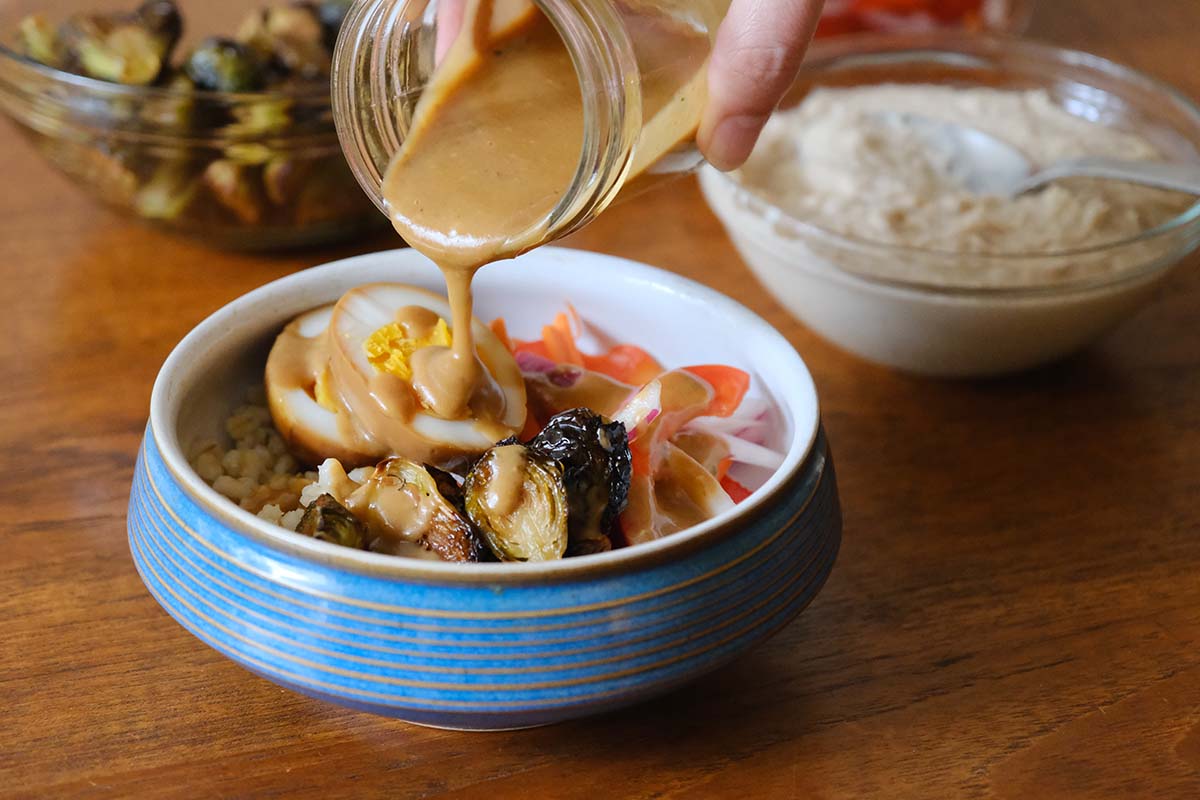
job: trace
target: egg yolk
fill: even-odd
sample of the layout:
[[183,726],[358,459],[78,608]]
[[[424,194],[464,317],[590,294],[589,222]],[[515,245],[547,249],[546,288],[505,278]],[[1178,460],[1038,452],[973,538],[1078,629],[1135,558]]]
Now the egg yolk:
[[393,322],[378,329],[365,340],[363,346],[368,361],[377,371],[392,375],[409,383],[413,376],[411,361],[412,356],[417,350],[431,346],[450,347],[452,343],[450,330],[445,320],[439,317],[437,322],[427,334],[417,337],[408,336],[405,326],[398,322]]
[[318,375],[315,384],[313,393],[316,401],[320,406],[335,413],[338,411],[338,405],[331,385],[332,375],[331,370],[327,365]]

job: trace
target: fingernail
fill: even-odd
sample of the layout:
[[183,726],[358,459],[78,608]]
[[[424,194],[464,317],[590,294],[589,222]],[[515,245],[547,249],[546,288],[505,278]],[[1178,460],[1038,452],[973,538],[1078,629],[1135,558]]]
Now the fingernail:
[[719,123],[710,139],[707,155],[709,162],[719,170],[728,171],[741,166],[750,155],[756,143],[762,128],[766,121],[766,117],[759,115],[738,115],[726,119]]

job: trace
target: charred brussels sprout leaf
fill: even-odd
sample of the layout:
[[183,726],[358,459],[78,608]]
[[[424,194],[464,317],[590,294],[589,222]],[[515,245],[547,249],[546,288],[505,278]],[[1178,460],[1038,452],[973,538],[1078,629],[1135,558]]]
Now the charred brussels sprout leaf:
[[215,37],[204,40],[190,55],[182,68],[198,89],[210,91],[235,92],[252,92],[265,88],[267,80],[266,65],[261,55],[255,50],[236,41]]
[[432,466],[426,465],[425,470],[433,479],[438,490],[442,497],[457,510],[465,515],[465,500],[462,487],[452,474]]
[[367,539],[366,529],[357,519],[330,494],[323,494],[309,505],[298,525],[297,532],[303,535],[340,545],[360,549],[365,547]]
[[624,425],[618,422],[610,422],[588,409],[575,409],[556,415],[528,445],[530,451],[557,463],[561,467],[569,504],[570,555],[579,555],[607,550],[611,545],[609,538],[618,516],[626,505],[631,477],[631,457]]
[[556,463],[542,457],[519,444],[507,444],[492,448],[473,466],[464,483],[465,505],[471,520],[481,531],[494,554],[504,561],[542,561],[562,558],[566,551],[568,540],[568,506],[562,471]]
[[[381,530],[411,541],[417,541],[446,561],[467,562],[479,561],[483,551],[482,544],[467,518],[442,490],[457,494],[458,486],[448,475],[402,458],[393,458],[380,463],[367,485],[373,493],[376,508],[385,509],[390,505],[386,495],[391,494],[396,518],[389,518],[386,512],[378,516]],[[420,524],[420,529],[412,530],[412,524]],[[454,490],[444,484],[447,479]]]

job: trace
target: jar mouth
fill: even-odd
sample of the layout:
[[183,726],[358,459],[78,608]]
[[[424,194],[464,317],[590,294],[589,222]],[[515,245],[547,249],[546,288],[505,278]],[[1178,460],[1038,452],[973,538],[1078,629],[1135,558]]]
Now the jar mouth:
[[[417,103],[435,69],[436,0],[385,0],[353,5],[341,29],[333,56],[332,91],[335,123],[344,154],[356,180],[384,215],[393,218],[382,192],[388,164],[403,145]],[[587,223],[612,202],[632,166],[634,148],[641,125],[641,92],[635,51],[613,4],[591,0],[531,0],[560,35],[579,80],[583,117],[583,141],[574,175],[553,209],[526,230],[513,232],[512,241],[528,242],[562,237]]]

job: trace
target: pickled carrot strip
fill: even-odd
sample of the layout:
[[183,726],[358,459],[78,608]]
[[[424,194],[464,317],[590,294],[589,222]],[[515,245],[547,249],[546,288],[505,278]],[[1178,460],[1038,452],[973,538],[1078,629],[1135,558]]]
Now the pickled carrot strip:
[[515,353],[515,348],[513,342],[508,335],[506,323],[503,318],[496,318],[491,322],[490,327],[492,331],[504,346],[510,353]]
[[718,464],[716,474],[718,481],[724,481],[726,478],[734,460],[732,456],[725,456]]
[[661,364],[644,350],[634,345],[625,344],[615,346],[606,354],[599,356],[584,355],[584,366],[589,370],[603,374],[615,380],[635,386],[644,385],[663,373],[664,369]]
[[749,497],[753,492],[727,475],[720,480],[721,486],[735,503],[740,503]]
[[583,357],[570,334],[569,330],[558,324],[559,320],[565,321],[565,316],[560,315],[556,319],[556,323],[542,328],[543,340],[550,358],[557,363],[584,367]]
[[728,417],[735,413],[747,393],[750,383],[750,375],[744,371],[734,367],[722,365],[700,365],[683,368],[685,371],[707,382],[714,389],[714,396],[707,415],[722,417]]

